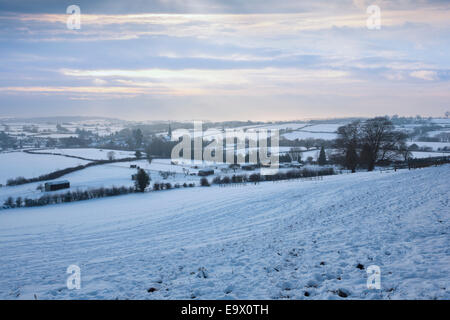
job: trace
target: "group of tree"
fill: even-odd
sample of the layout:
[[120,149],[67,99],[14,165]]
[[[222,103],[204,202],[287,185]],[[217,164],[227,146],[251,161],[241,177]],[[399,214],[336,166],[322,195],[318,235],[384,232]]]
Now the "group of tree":
[[171,153],[173,148],[178,142],[174,141],[169,141],[163,138],[158,137],[154,136],[151,140],[145,147],[145,152],[150,161],[154,157],[169,158],[171,157]]
[[[311,169],[307,168],[299,169],[295,169],[287,171],[280,171],[274,174],[270,175],[262,175],[259,173],[253,173],[249,175],[243,174],[244,175],[223,176],[225,177],[217,176],[212,180],[213,185],[214,184],[224,185],[228,184],[249,183],[256,183],[264,181],[277,181],[294,179],[319,177],[323,176],[332,175],[336,174],[332,167],[327,167],[323,168]],[[202,178],[201,183],[202,186],[207,186],[210,184],[206,178]]]
[[10,136],[6,133],[2,131],[0,133],[0,145],[2,149],[12,148],[15,146],[16,140],[16,139]]
[[84,191],[80,190],[69,191],[64,193],[49,194],[45,194],[38,198],[34,199],[18,197],[16,198],[8,197],[3,204],[3,208],[11,208],[28,207],[43,206],[47,205],[71,202],[87,200],[99,198],[115,196],[127,194],[135,192],[134,187],[126,187],[122,186],[122,187],[101,188],[85,190]]
[[363,121],[357,120],[338,128],[338,136],[336,140],[336,148],[340,149],[340,154],[343,164],[354,173],[359,165],[370,171],[374,170],[376,164],[396,160],[399,158],[405,160],[409,158],[410,152],[405,143],[407,137],[405,133],[394,130],[394,126],[390,120],[386,117],[378,117]]

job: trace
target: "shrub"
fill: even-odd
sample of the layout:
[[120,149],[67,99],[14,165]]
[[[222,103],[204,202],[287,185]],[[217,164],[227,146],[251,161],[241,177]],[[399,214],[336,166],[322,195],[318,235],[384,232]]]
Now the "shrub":
[[210,185],[209,181],[208,180],[208,179],[203,177],[202,179],[201,177],[200,184],[200,185],[204,187],[207,186],[209,187]]
[[221,184],[221,178],[220,176],[216,176],[216,178],[215,176],[212,182],[214,184]]
[[261,175],[258,173],[253,173],[255,174],[251,174],[249,177],[249,181],[252,182],[257,182],[261,181]]
[[135,185],[137,191],[144,192],[147,187],[149,186],[150,182],[150,178],[148,174],[142,169],[139,169],[139,170],[136,176]]
[[4,202],[4,206],[8,208],[13,208],[14,206],[14,199],[12,197],[8,197],[6,201]]
[[7,207],[11,208],[15,206],[19,206],[19,203],[25,207],[42,206],[67,202],[87,200],[97,198],[118,195],[132,193],[135,191],[133,187],[128,188],[123,186],[121,187],[114,187],[107,189],[103,188],[93,189],[82,191],[83,190],[70,191],[63,193],[56,194],[50,195],[51,194],[46,194],[37,199],[33,199],[25,198],[22,202],[22,198],[18,197],[15,201],[15,203],[13,198],[7,200],[8,204],[11,202],[12,206],[7,205]]
[[11,186],[24,184],[27,183],[27,179],[23,177],[18,177],[14,179],[8,179],[7,182],[7,186]]

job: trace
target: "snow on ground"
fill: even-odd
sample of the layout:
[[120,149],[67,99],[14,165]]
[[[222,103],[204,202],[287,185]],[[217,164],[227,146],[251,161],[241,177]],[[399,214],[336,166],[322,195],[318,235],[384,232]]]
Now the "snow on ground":
[[313,132],[297,131],[293,131],[295,132],[291,132],[283,134],[282,137],[286,138],[287,140],[306,139],[310,138],[317,139],[332,140],[336,139],[337,135],[337,134],[333,133],[319,132]]
[[48,138],[57,139],[74,137],[78,137],[78,134],[74,133],[51,133],[49,134],[42,134],[34,135],[34,137],[41,138]]
[[431,122],[443,125],[449,125],[450,127],[450,118],[433,118],[431,121]]
[[[450,165],[409,171],[360,173],[326,177],[321,181],[293,181],[223,188],[219,187],[184,189],[138,194],[37,208],[10,209],[0,212],[0,298],[9,299],[72,299],[237,299],[344,299],[335,294],[339,290],[349,293],[348,299],[449,299],[450,275],[449,226],[449,193]],[[81,268],[81,290],[68,290],[66,268],[74,263]],[[381,290],[368,290],[366,269],[370,264],[381,267]]]
[[5,184],[8,179],[12,178],[16,178],[20,176],[27,178],[32,178],[58,170],[79,165],[88,163],[90,161],[86,161],[78,159],[61,156],[51,155],[38,155],[30,154],[18,151],[19,152],[10,152],[0,153],[0,184]]
[[301,157],[302,161],[306,161],[309,157],[312,157],[314,161],[318,161],[317,160],[319,156],[320,150],[316,149],[318,150],[315,150],[305,151],[301,153]]
[[449,155],[449,153],[439,152],[426,152],[414,151],[410,153],[412,153],[412,157],[417,159],[426,158],[440,157]]
[[[156,182],[171,183],[171,184],[180,183],[180,184],[193,182],[197,184],[200,178],[197,176],[186,176],[182,170],[183,166],[175,166],[170,164],[170,159],[155,159],[150,165],[147,160],[113,163],[89,167],[85,169],[73,172],[55,180],[68,180],[70,183],[70,189],[64,189],[59,191],[43,192],[37,189],[38,185],[42,185],[46,182],[38,182],[25,184],[17,186],[11,186],[0,188],[0,204],[3,204],[5,200],[9,197],[17,198],[18,197],[34,199],[38,198],[45,194],[51,194],[64,193],[68,191],[83,190],[104,187],[109,187],[133,186],[134,182],[130,177],[138,171],[134,168],[129,168],[132,163],[146,170],[150,176],[152,185]],[[173,172],[174,174],[164,179],[158,172],[163,171]],[[186,168],[195,173],[199,171],[186,166]]]
[[[125,128],[124,122],[120,121],[96,119],[84,120],[65,123],[65,122],[61,125],[71,133],[56,133],[56,120],[54,123],[30,122],[6,122],[0,124],[1,127],[7,126],[8,130],[6,130],[9,134],[18,135],[23,134],[41,137],[62,138],[79,135],[75,134],[76,129],[83,129],[92,132],[101,136],[109,135]],[[23,131],[24,127],[28,127],[31,126],[38,128],[39,133],[28,133]]]
[[443,133],[450,134],[450,129],[448,128],[445,129],[433,131],[428,131],[426,135],[429,137],[434,137]]
[[119,159],[135,157],[135,151],[123,151],[104,149],[88,148],[84,148],[62,149],[55,148],[53,149],[44,149],[32,151],[38,153],[51,153],[67,155],[80,157],[92,160],[108,160],[108,152],[114,152],[114,158]]
[[287,123],[271,124],[267,124],[260,126],[257,127],[259,128],[263,128],[273,130],[279,130],[288,129],[295,130],[303,128],[307,126],[308,124],[304,122],[295,122],[291,123]]
[[408,147],[409,146],[413,144],[415,144],[420,147],[430,147],[434,150],[432,151],[438,151],[438,149],[441,149],[445,147],[450,148],[450,142],[425,142],[413,141],[411,142],[407,142]]
[[303,130],[313,132],[326,132],[333,133],[337,132],[337,129],[342,126],[346,124],[345,123],[335,124],[330,124],[326,123],[328,124],[320,124],[308,126],[303,129]]

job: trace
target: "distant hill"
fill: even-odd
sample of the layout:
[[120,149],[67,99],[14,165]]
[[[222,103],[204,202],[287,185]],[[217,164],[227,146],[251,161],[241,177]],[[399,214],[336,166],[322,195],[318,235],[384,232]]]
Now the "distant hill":
[[22,122],[41,123],[45,123],[52,122],[50,123],[73,122],[82,121],[95,120],[118,121],[126,121],[115,118],[104,117],[86,116],[56,116],[52,117],[33,117],[23,118],[19,117],[9,118],[0,118],[0,122]]

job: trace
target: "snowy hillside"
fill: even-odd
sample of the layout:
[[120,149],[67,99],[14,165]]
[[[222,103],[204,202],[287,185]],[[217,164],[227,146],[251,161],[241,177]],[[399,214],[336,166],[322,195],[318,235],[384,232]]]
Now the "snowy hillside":
[[6,184],[7,180],[12,178],[16,178],[20,176],[27,178],[32,178],[58,170],[70,167],[87,164],[89,161],[61,156],[55,155],[42,155],[30,154],[22,152],[6,152],[4,153],[0,153],[0,184]]
[[[410,171],[372,172],[324,177],[323,181],[293,181],[223,188],[219,187],[184,189],[132,195],[39,208],[13,209],[0,212],[0,299],[14,299],[74,299],[177,299],[181,298],[210,299],[222,298],[257,299],[360,299],[450,299],[449,198],[450,165]],[[66,286],[66,268],[74,263],[81,268],[81,290],[68,290]],[[370,264],[381,267],[381,290],[368,290],[366,269]],[[349,294],[347,298],[339,297],[337,292]]]
[[109,160],[108,152],[112,154],[113,159],[118,159],[131,158],[135,156],[135,152],[131,151],[111,150],[107,149],[87,148],[62,149],[59,148],[52,149],[48,149],[34,150],[33,153],[51,153],[72,156],[80,157],[85,158],[91,160]]

